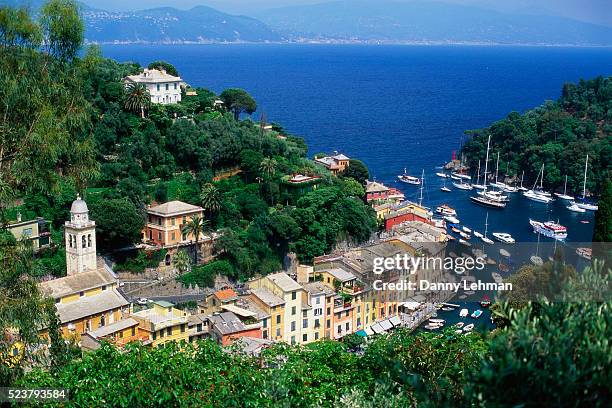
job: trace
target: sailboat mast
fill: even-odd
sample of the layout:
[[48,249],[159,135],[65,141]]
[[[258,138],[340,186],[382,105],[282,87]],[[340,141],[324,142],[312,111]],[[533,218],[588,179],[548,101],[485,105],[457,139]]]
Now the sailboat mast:
[[484,236],[485,238],[487,237],[488,225],[488,212],[486,213],[485,228]]
[[586,197],[586,183],[588,164],[588,154],[586,155],[585,168],[583,186],[583,199],[587,198]]
[[498,177],[499,161],[499,151],[497,154],[496,172],[495,178],[495,182],[497,185],[498,181]]
[[481,163],[480,158],[478,162],[477,178],[477,184],[479,184],[480,172],[480,163],[481,165],[480,161]]
[[544,167],[544,163],[542,164],[541,173],[540,186],[540,190],[544,189],[543,188],[543,181]]
[[567,185],[567,181],[568,177],[566,174],[565,178],[564,191],[564,195],[566,195],[567,189],[566,191]]
[[488,162],[489,152],[490,142],[491,136],[489,135],[488,139],[486,157],[485,163],[484,182],[484,190],[486,191],[487,178],[488,172]]
[[423,195],[424,181],[424,168],[422,171],[421,184],[420,193],[419,206],[422,206]]
[[523,170],[521,178],[521,182],[520,187],[523,188],[523,182],[524,174],[524,170]]

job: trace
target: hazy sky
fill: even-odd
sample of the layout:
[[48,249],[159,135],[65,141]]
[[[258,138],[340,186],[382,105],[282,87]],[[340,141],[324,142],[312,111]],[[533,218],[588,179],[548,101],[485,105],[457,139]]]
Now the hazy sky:
[[[612,0],[440,0],[444,2],[449,2],[476,6],[503,11],[555,15],[569,17],[585,21],[608,25],[612,26]],[[110,10],[131,10],[167,6],[171,6],[176,8],[187,9],[197,5],[207,5],[229,13],[247,15],[254,11],[268,8],[292,5],[321,3],[329,0],[126,0],[82,0],[83,2],[92,6]],[[394,0],[398,1],[433,1],[431,0]]]

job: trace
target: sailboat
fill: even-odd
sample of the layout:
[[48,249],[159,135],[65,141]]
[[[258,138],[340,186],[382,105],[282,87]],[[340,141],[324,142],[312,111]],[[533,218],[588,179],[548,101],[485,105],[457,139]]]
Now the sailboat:
[[563,194],[557,193],[554,194],[560,199],[572,201],[574,200],[574,197],[569,195],[567,195],[567,182],[568,176],[566,175],[565,177],[564,190]]
[[[548,204],[553,200],[549,193],[543,192],[542,187],[543,179],[544,165],[543,163],[537,178],[532,189],[527,191],[523,191],[523,196],[533,201],[540,202]],[[536,190],[537,182],[541,175],[540,188]]]
[[[494,200],[484,195],[477,194],[476,196],[471,196],[470,199],[475,203],[484,206],[494,208],[501,209],[505,208],[506,204],[505,202]],[[491,136],[489,135],[487,146],[487,150],[485,162],[484,183],[484,188],[482,192],[486,193],[487,191],[486,185],[488,172],[488,159],[490,147],[490,142]]]
[[496,187],[500,189],[505,186],[505,184],[498,181],[499,162],[499,151],[497,154],[496,170],[495,175],[495,181],[494,183],[490,183],[491,186]]
[[440,190],[444,192],[451,192],[451,189],[446,186],[446,176],[444,179],[444,183],[443,188],[442,186]]
[[521,181],[520,185],[517,190],[522,191],[527,191],[528,189],[524,187],[523,188],[524,171],[524,169],[521,176]]
[[480,170],[481,162],[479,159],[478,163],[477,178],[477,182],[476,184],[472,184],[473,188],[481,190],[483,190],[485,189],[485,185],[479,183],[480,177]]
[[572,201],[569,206],[566,207],[568,210],[579,213],[585,213],[586,211],[587,210],[583,208],[579,206],[578,206],[576,202]]
[[583,186],[583,194],[581,200],[577,202],[576,203],[577,206],[583,209],[593,211],[597,211],[599,207],[595,204],[587,201],[586,198],[586,183],[588,164],[588,155],[587,153],[585,164],[585,168]]
[[488,244],[493,244],[494,242],[494,241],[487,237],[488,227],[488,211],[486,215],[485,226],[485,230],[484,234],[481,238],[482,241]]

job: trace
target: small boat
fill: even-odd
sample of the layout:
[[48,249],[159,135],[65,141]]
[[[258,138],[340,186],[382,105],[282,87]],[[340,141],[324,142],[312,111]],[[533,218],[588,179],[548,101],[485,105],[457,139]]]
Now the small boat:
[[458,298],[461,300],[463,300],[467,298],[467,296],[465,295],[460,295]]
[[444,324],[445,322],[445,320],[443,319],[429,319],[429,322],[436,324]]
[[581,257],[585,259],[590,260],[592,259],[592,248],[580,247],[576,249],[576,254]]
[[443,187],[441,187],[440,190],[444,192],[449,192],[453,191],[449,188],[445,186]]
[[463,225],[462,230],[465,232],[469,234],[473,231],[469,228],[465,226],[464,227]]
[[483,311],[479,309],[477,310],[475,310],[471,315],[472,318],[478,318],[482,315]]
[[451,172],[451,178],[452,176],[456,177],[453,179],[464,180],[471,180],[471,177],[468,175],[460,173],[453,172],[452,174]]
[[453,308],[449,307],[444,307],[440,310],[445,311],[450,311],[454,310]]
[[461,181],[462,179],[458,176],[455,175],[455,173],[452,173],[450,176],[451,179],[454,180]]
[[440,172],[435,172],[436,176],[443,178],[447,178],[449,177],[446,173]]
[[554,193],[558,198],[564,200],[573,201],[574,199],[574,197],[569,195],[567,195],[567,183],[568,177],[566,174],[565,179],[565,181],[563,194],[559,193]]
[[491,304],[491,302],[488,296],[486,294],[481,301],[480,303],[481,307],[486,308],[488,308]]
[[532,227],[534,232],[556,240],[562,240],[566,239],[568,235],[566,227],[552,221],[542,222],[536,221],[529,218],[529,222]]
[[549,204],[552,200],[553,201],[552,197],[547,196],[540,193],[540,194],[536,192],[533,190],[530,190],[523,192],[523,196],[533,201]]
[[502,283],[503,281],[503,277],[499,274],[500,273],[494,272],[492,273],[492,277],[495,283]]
[[468,240],[471,238],[470,234],[468,234],[462,231],[460,231],[459,234],[463,239]]
[[578,206],[576,202],[572,201],[569,206],[565,207],[569,210],[575,212],[582,213],[586,212],[586,209],[582,208],[583,207]]
[[486,243],[489,244],[494,244],[494,241],[489,238],[485,236],[484,236],[480,238],[482,239],[481,240]]
[[502,209],[506,207],[506,203],[501,201],[495,200],[493,200],[489,198],[481,196],[471,196],[470,198],[474,203],[491,208]]
[[467,317],[469,313],[468,309],[464,308],[463,310],[462,308],[459,314],[460,317]]
[[455,216],[457,215],[456,210],[446,204],[445,204],[438,206],[436,209],[436,213],[446,216]]
[[461,222],[456,217],[452,216],[444,216],[444,219],[448,222],[454,224],[458,224]]
[[442,327],[441,325],[428,324],[423,327],[428,330],[436,330]]
[[469,332],[473,330],[474,328],[474,324],[470,324],[466,325],[463,329],[464,332]]
[[451,231],[458,234],[462,232],[457,228],[453,226],[451,229]]
[[454,327],[458,328],[460,329],[464,327],[465,323],[463,322],[459,322],[455,324]]
[[581,220],[580,222],[583,224],[588,224],[591,222],[587,220]]
[[510,234],[506,233],[499,232],[495,232],[493,233],[492,234],[494,238],[503,243],[510,244],[516,243],[515,242],[515,240]]
[[579,201],[575,204],[579,207],[585,210],[593,211],[597,211],[598,209],[598,205],[591,203],[587,201]]
[[465,240],[463,239],[459,239],[459,243],[468,247],[471,247],[471,244]]
[[406,171],[406,168],[404,168],[404,172],[402,175],[398,175],[398,178],[401,182],[414,185],[419,185],[421,184],[421,180],[420,178],[408,175]]
[[454,331],[456,334],[460,334],[463,333],[463,330],[461,329],[457,329]]
[[461,190],[471,190],[474,188],[470,185],[472,184],[464,183],[463,181],[460,183],[452,182],[453,186]]
[[479,231],[474,231],[473,235],[479,238],[482,238],[483,237],[482,233],[478,232]]
[[543,265],[543,261],[542,258],[536,255],[534,255],[530,257],[530,260],[534,265],[539,266]]

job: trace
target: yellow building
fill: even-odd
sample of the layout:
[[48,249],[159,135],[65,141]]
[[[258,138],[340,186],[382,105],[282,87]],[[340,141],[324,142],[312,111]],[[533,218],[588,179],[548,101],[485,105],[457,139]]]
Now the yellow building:
[[182,310],[176,309],[172,303],[161,301],[153,302],[151,308],[134,313],[130,316],[139,322],[139,328],[142,334],[150,339],[153,346],[157,346],[171,341],[178,342],[182,340],[189,341],[188,322],[188,314]]
[[110,324],[122,319],[129,311],[129,302],[116,290],[117,280],[103,268],[89,272],[84,272],[69,276],[39,283],[41,293],[54,299],[61,325],[61,330],[64,337],[80,339],[80,335]]
[[47,221],[40,217],[32,220],[22,221],[20,213],[19,215],[18,213],[16,222],[9,223],[6,227],[9,232],[18,240],[27,240],[32,243],[32,247],[35,251],[43,247],[49,246],[51,242],[50,233],[48,226]]
[[282,300],[284,307],[282,311],[276,311],[276,313],[271,313],[267,310],[265,310],[269,315],[275,315],[277,320],[280,324],[275,324],[275,338],[278,333],[282,333],[282,339],[289,344],[295,344],[309,341],[307,333],[304,341],[302,330],[304,325],[308,325],[308,312],[309,306],[304,300],[308,298],[303,287],[290,277],[284,272],[267,275],[268,276],[251,281],[247,284],[254,294],[256,299],[258,297],[257,290],[265,289],[276,297]]
[[146,345],[149,341],[148,337],[140,335],[139,327],[139,322],[132,318],[127,318],[93,330],[81,335],[81,348],[88,350],[95,350],[99,348],[101,344],[101,341],[106,341],[120,347],[135,341],[141,341]]
[[285,301],[265,287],[259,288],[252,288],[249,295],[246,297],[250,300],[270,318],[266,321],[266,326],[262,326],[262,335],[267,329],[270,340],[279,341],[284,341],[284,317]]

